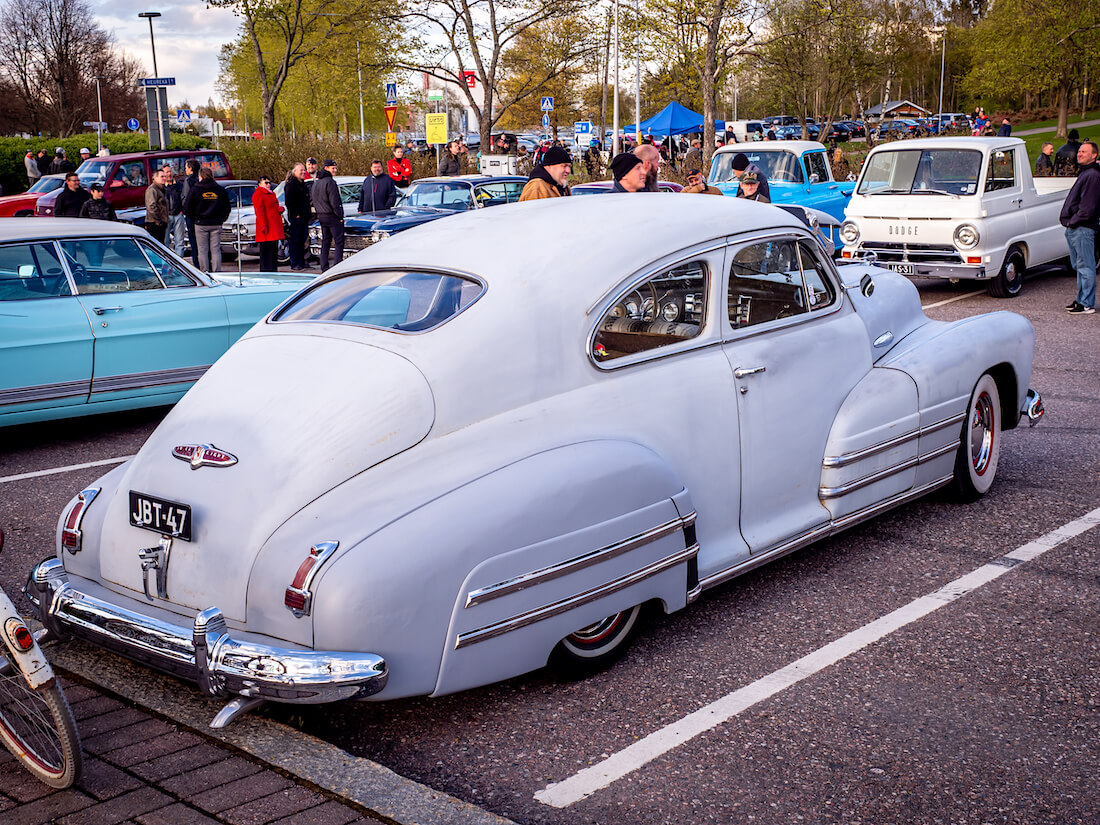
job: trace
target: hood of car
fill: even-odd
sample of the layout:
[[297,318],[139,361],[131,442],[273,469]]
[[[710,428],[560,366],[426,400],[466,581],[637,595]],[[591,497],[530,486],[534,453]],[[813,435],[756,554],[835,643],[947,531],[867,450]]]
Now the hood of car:
[[346,230],[359,233],[381,230],[392,232],[400,231],[442,217],[457,214],[456,210],[450,210],[428,207],[396,207],[396,208],[360,214],[349,218],[345,222]]
[[[245,621],[247,588],[254,563],[271,535],[298,511],[344,481],[417,444],[427,435],[434,421],[434,401],[425,377],[407,359],[377,347],[325,335],[323,323],[302,333],[263,335],[243,338],[220,359],[161,423],[126,469],[109,500],[99,547],[102,578],[145,598],[140,551],[158,545],[159,533],[132,525],[133,494],[189,510],[191,541],[174,539],[169,555],[166,602],[156,597],[159,604],[186,615],[215,605],[230,619]],[[285,554],[301,556],[307,548],[285,548]],[[319,524],[316,541],[332,539]]]

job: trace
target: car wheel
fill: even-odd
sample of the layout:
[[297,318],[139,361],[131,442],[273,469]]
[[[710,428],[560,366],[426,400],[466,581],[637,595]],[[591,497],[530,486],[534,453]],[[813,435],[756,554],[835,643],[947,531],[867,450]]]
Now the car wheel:
[[1026,267],[1023,255],[1019,250],[1014,248],[1008,254],[999,274],[989,285],[989,292],[993,297],[1002,298],[1010,298],[1016,296],[1020,292]]
[[957,453],[951,490],[956,499],[962,501],[973,501],[985,495],[992,486],[998,465],[1001,431],[1000,421],[1001,409],[997,384],[989,374],[985,374],[978,381],[972,393],[962,428],[959,449]]
[[290,259],[288,242],[284,239],[278,242],[277,251],[277,263],[280,265],[285,265],[289,263]]
[[635,625],[641,610],[641,604],[612,615],[574,632],[560,641],[550,656],[549,667],[558,675],[567,678],[584,678],[609,666],[623,656],[631,641]]

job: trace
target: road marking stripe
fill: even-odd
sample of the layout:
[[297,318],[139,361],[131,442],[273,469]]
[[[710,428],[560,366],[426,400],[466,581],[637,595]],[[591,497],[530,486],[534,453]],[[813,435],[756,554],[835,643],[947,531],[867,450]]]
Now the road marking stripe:
[[926,305],[922,305],[922,309],[926,309],[938,307],[968,298],[986,292],[986,290],[979,290],[968,293]]
[[19,474],[0,477],[0,483],[6,483],[55,474],[70,472],[83,469],[121,463],[133,458],[133,454],[126,456],[67,466]]
[[533,796],[538,801],[557,808],[567,807],[597,792],[693,738],[725,722],[749,708],[997,578],[1022,563],[1028,561],[1100,524],[1100,507],[1002,556],[926,595],[918,598],[894,611],[859,628],[782,668],[705,706],[685,717],[644,737],[626,748],[562,781],[548,785]]

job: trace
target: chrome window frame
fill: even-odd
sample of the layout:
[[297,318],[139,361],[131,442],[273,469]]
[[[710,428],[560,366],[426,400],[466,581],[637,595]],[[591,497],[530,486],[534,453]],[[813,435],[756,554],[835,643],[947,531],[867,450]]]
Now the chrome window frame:
[[[262,323],[269,325],[296,324],[335,324],[346,327],[374,330],[406,336],[416,336],[431,332],[449,323],[455,318],[463,314],[483,298],[489,290],[488,282],[484,278],[465,271],[440,267],[423,267],[411,268],[391,265],[371,267],[340,273],[331,277],[317,279],[302,290],[293,294],[273,310]],[[456,277],[478,284],[482,291],[468,304],[452,315],[431,327],[421,330],[400,330],[389,327],[331,319],[320,319],[296,320],[277,319],[277,315],[288,309],[291,301],[301,298],[313,291],[335,281],[368,273],[392,271],[402,269],[421,273]]]
[[[61,245],[66,242],[79,243],[91,241],[113,241],[126,239],[134,242],[142,258],[149,266],[160,285],[159,289],[167,289],[155,268],[141,249],[141,245],[138,236],[128,235],[110,236],[72,237],[55,239],[61,254],[62,263],[69,275],[72,286],[76,284],[75,277],[69,265],[68,255]],[[136,293],[140,292],[145,293],[152,291],[145,289],[126,289],[115,292]],[[74,289],[74,296],[92,295],[101,293],[81,293]]]
[[[167,285],[164,281],[156,266],[149,257],[147,250],[154,241],[151,235],[148,240],[141,238],[135,238],[137,245],[155,273],[165,289],[175,289],[192,287],[201,285],[206,286],[197,282],[192,273],[177,265],[181,259],[172,260],[173,254],[172,257],[161,255],[168,262],[173,265],[192,282],[188,284]],[[160,250],[156,250],[158,255],[161,254]]]

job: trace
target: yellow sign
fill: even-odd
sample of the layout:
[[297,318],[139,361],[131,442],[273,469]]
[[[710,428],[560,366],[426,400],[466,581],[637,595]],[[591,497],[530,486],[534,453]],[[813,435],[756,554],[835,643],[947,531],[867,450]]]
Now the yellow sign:
[[447,117],[446,113],[426,114],[426,142],[429,144],[447,144]]
[[387,132],[385,138],[385,145],[388,147],[393,147],[397,145],[397,134],[394,132]]

